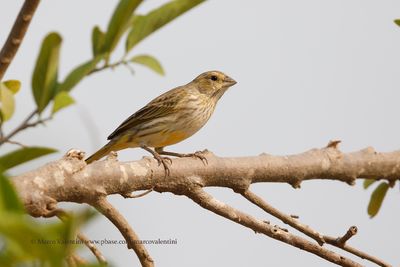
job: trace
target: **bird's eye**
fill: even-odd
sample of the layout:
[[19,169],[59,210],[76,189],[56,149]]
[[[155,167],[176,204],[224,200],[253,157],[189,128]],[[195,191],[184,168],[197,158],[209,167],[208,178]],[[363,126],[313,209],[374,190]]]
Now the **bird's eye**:
[[214,75],[213,75],[209,78],[213,81],[217,81],[218,79],[218,77]]

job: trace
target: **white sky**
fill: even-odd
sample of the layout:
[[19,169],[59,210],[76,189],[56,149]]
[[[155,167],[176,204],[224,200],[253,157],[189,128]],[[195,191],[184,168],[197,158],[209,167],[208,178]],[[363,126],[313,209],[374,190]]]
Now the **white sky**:
[[[167,74],[163,78],[142,67],[137,67],[134,77],[124,68],[99,73],[84,80],[72,93],[79,104],[61,112],[47,126],[27,131],[15,139],[29,145],[40,145],[58,148],[61,152],[17,169],[13,173],[29,170],[58,157],[71,148],[78,148],[91,153],[105,143],[107,135],[128,116],[156,96],[173,87],[186,83],[205,70],[217,69],[225,72],[239,82],[221,100],[213,117],[201,131],[191,138],[171,148],[182,153],[206,148],[221,156],[257,155],[263,152],[274,154],[291,154],[326,145],[330,139],[342,139],[342,150],[348,152],[372,146],[380,152],[400,149],[399,107],[400,63],[400,29],[392,21],[400,16],[400,1],[345,0],[278,0],[258,1],[221,0],[208,1],[172,23],[136,47],[132,54],[149,53],[161,60]],[[126,217],[142,239],[178,239],[178,245],[147,245],[148,249],[158,266],[294,266],[332,266],[315,256],[253,232],[200,208],[190,200],[180,196],[153,193],[141,199],[126,200],[116,195],[110,199]],[[298,191],[285,184],[260,184],[251,188],[281,211],[300,216],[301,221],[328,235],[342,235],[351,224],[359,226],[359,233],[349,243],[397,266],[400,262],[397,249],[400,223],[398,186],[389,192],[378,216],[372,220],[368,217],[366,209],[371,191],[363,191],[360,181],[353,187],[338,182],[308,181]],[[30,78],[41,40],[50,31],[59,31],[64,38],[61,55],[60,76],[64,77],[73,67],[91,57],[90,35],[92,27],[97,24],[104,29],[117,1],[42,1],[22,46],[5,78],[22,80],[23,87],[17,98],[17,113],[6,129],[10,129],[34,108],[30,85]],[[276,221],[249,204],[230,190],[215,188],[207,190],[219,199],[262,219]],[[0,3],[0,42],[4,42],[22,1],[8,0]],[[122,245],[100,247],[109,260],[119,266],[136,266],[138,262],[135,254]],[[100,217],[85,231],[91,239],[123,239],[111,224]],[[120,159],[134,161],[147,153],[137,149],[120,152]],[[148,0],[140,9],[146,11],[164,1]],[[123,50],[121,46],[114,58],[118,59]],[[372,264],[357,260],[368,267]]]

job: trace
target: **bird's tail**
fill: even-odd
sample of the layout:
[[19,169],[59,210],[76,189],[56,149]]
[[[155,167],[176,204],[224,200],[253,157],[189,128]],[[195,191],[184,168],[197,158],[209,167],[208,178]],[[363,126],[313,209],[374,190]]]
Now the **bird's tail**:
[[114,148],[115,142],[111,141],[108,143],[92,155],[85,160],[87,164],[88,164],[94,161],[98,160],[107,155],[112,151],[117,149]]

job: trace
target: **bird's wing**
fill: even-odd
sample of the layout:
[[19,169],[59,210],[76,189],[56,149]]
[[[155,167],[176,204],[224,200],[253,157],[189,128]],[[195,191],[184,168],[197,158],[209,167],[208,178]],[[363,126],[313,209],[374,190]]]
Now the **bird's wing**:
[[177,87],[159,96],[153,100],[145,106],[133,114],[128,118],[113,132],[108,136],[108,140],[112,139],[117,136],[126,131],[149,121],[166,116],[167,116],[176,112],[176,107],[185,92],[184,88],[180,87]]

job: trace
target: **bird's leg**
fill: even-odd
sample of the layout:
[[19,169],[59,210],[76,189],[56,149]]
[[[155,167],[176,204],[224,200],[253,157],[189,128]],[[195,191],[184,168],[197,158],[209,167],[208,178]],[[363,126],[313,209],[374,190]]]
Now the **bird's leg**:
[[141,148],[147,151],[152,154],[154,158],[158,161],[158,165],[163,165],[165,172],[165,176],[169,176],[170,174],[170,169],[167,162],[169,161],[169,164],[172,164],[172,160],[170,158],[166,157],[162,157],[158,152],[153,150],[147,146],[143,145],[142,144]]
[[207,158],[203,155],[204,153],[204,151],[197,151],[193,153],[189,153],[185,154],[186,153],[180,153],[165,151],[164,152],[163,147],[158,147],[154,150],[160,155],[165,155],[177,157],[194,157],[199,158],[206,166],[208,163]]

